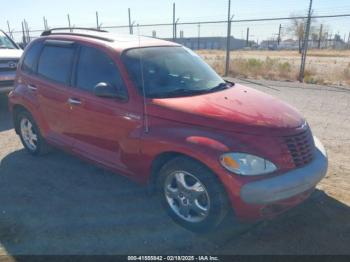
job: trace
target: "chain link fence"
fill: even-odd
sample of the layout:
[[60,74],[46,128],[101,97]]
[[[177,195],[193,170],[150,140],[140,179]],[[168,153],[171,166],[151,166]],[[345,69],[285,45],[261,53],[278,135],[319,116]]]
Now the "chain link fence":
[[[227,20],[186,22],[175,20],[175,8],[173,23],[153,24],[141,24],[131,23],[131,17],[128,25],[100,25],[97,12],[95,26],[91,23],[86,27],[97,27],[118,34],[130,34],[146,36],[173,41],[197,51],[216,71],[223,75],[245,78],[295,81],[300,80],[310,83],[334,85],[350,85],[350,33],[343,35],[339,33],[337,28],[350,21],[350,14],[323,15],[312,15],[312,1],[310,1],[310,15],[300,16],[234,20],[230,13]],[[8,24],[9,35],[24,47],[32,40],[40,36],[43,30],[50,28],[45,17],[43,21],[44,27],[40,29],[31,29],[26,20],[21,23],[22,30],[12,30]],[[68,14],[66,26],[73,28]],[[306,54],[308,50],[308,59],[302,59]],[[308,21],[311,27],[308,32]]]

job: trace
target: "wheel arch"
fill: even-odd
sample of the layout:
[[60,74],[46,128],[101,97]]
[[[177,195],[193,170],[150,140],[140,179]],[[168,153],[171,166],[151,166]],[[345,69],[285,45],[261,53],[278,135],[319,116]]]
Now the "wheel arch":
[[[189,159],[196,162],[215,174],[215,172],[207,165],[202,161],[188,154],[180,152],[174,151],[166,151],[168,152],[163,152],[159,154],[154,158],[152,162],[150,179],[149,183],[150,187],[150,191],[153,192],[155,191],[157,181],[159,173],[159,172],[164,165],[175,158],[182,157]],[[220,178],[216,175],[217,179],[220,180]]]
[[28,109],[24,106],[19,104],[15,104],[14,106],[13,104],[12,111],[13,112],[12,114],[14,126],[16,134],[19,134],[19,126],[17,121],[17,117],[20,112],[27,112],[32,115]]

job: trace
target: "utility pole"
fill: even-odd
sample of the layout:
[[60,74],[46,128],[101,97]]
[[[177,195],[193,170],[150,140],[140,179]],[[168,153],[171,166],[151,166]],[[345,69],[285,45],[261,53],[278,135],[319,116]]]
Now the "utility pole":
[[246,47],[250,46],[249,45],[249,32],[250,30],[248,26],[247,28],[246,41]]
[[229,74],[230,66],[230,61],[231,43],[231,24],[232,20],[231,13],[231,0],[229,0],[228,3],[228,16],[227,25],[227,36],[226,53],[226,61],[225,70],[225,74],[226,78]]
[[348,45],[348,49],[350,49],[350,32],[349,32],[347,44]]
[[176,23],[175,18],[176,20],[175,16],[176,18],[176,5],[177,4],[173,3],[173,42],[176,38],[176,34],[175,29],[176,31],[175,26],[176,28]]
[[132,9],[128,8],[128,12],[129,22],[129,32],[132,36],[133,32],[133,24],[131,22],[131,10]]
[[71,15],[67,14],[68,23],[70,31],[71,32],[72,32],[71,23],[70,16]]
[[278,45],[280,45],[281,39],[281,34],[282,26],[280,23],[279,27],[278,40]]
[[302,82],[304,81],[305,66],[308,48],[309,38],[310,29],[311,25],[311,20],[312,6],[313,0],[310,0],[308,15],[305,33],[304,38],[303,48],[302,53],[301,64],[299,77],[299,81]]
[[99,15],[97,11],[96,12],[96,28],[99,29],[100,29],[99,19]]
[[318,49],[322,48],[321,47],[321,42],[323,30],[323,24],[321,24],[320,29],[318,43]]

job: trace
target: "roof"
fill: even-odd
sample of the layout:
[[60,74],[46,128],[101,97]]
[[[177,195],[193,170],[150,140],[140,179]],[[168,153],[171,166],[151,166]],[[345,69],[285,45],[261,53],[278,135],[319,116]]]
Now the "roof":
[[81,29],[77,30],[74,30],[74,32],[67,31],[63,32],[51,32],[43,33],[43,37],[50,39],[61,39],[63,38],[67,40],[87,40],[90,42],[102,43],[111,47],[120,52],[121,52],[127,49],[143,47],[162,46],[178,46],[180,45],[172,42],[149,37],[140,36],[132,35],[124,35],[111,33],[103,31],[94,31],[88,30]]

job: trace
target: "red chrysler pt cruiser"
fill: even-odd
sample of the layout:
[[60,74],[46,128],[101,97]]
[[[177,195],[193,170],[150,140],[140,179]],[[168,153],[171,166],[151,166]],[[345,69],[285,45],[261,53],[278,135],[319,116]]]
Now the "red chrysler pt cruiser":
[[72,32],[64,29],[53,29],[45,32],[28,46],[19,64],[14,89],[8,97],[16,131],[28,152],[34,155],[45,154],[51,146],[60,148],[152,188],[159,196],[166,211],[177,223],[190,230],[198,232],[215,229],[230,212],[239,221],[252,221],[271,218],[304,201],[314,190],[316,186],[327,173],[328,164],[326,150],[312,133],[305,119],[291,106],[271,96],[253,89],[224,80],[192,51],[178,44],[151,38],[113,35],[104,31],[76,29]]

